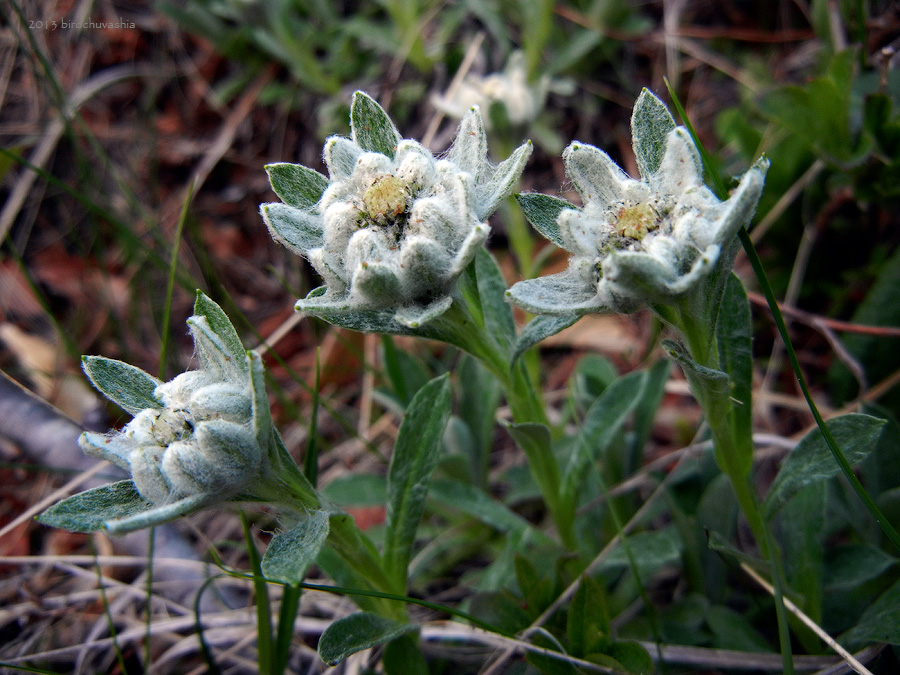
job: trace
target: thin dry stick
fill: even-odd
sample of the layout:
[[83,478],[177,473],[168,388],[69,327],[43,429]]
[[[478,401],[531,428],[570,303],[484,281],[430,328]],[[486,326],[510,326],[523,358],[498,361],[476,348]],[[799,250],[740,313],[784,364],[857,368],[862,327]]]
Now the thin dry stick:
[[295,312],[278,326],[272,334],[256,347],[253,349],[261,356],[274,348],[276,344],[288,334],[306,315],[303,313]]
[[[703,668],[704,672],[721,669],[778,671],[782,666],[781,655],[776,653],[745,652],[721,649],[665,644],[659,646],[667,664],[676,664]],[[834,657],[799,655],[793,657],[796,670],[817,670],[817,675],[823,675],[827,672],[835,673],[832,669],[836,667],[843,669],[848,667],[843,660],[835,660]],[[859,656],[864,659],[872,659],[881,649],[881,645],[861,651]],[[655,647],[655,643],[639,642],[648,651]],[[818,670],[825,668],[827,671]]]
[[841,341],[833,330],[824,321],[813,321],[813,327],[817,329],[825,338],[842,363],[851,371],[858,383],[860,392],[864,394],[868,389],[868,381],[864,368],[858,359],[853,356]]
[[755,94],[761,89],[761,85],[744,70],[720,55],[705,48],[695,41],[671,34],[656,34],[651,37],[657,42],[662,42],[665,46],[667,39],[671,41],[679,50],[692,57],[727,75]]
[[[808,223],[804,226],[801,240],[799,244],[784,300],[786,305],[795,305],[798,298],[811,253],[817,237],[819,222],[817,221]],[[781,371],[783,362],[784,346],[782,341],[776,340],[773,346],[768,365],[763,378],[760,388],[764,393],[774,388],[774,380]],[[765,399],[761,399],[758,409],[764,419],[771,421],[771,409],[764,403]],[[789,318],[786,324],[790,329]]]
[[[788,598],[784,597],[785,607],[797,617],[833,650],[838,654],[860,675],[873,675],[870,671],[820,627]],[[775,592],[773,587],[746,563],[741,563],[741,567],[753,580],[774,597]]]
[[101,461],[90,469],[81,473],[57,490],[53,492],[44,499],[32,506],[13,520],[0,529],[0,538],[1,538],[23,522],[27,521],[61,499],[69,495],[74,489],[78,487],[101,471],[101,469],[110,467],[107,462]]
[[[786,304],[778,303],[779,308],[783,314],[789,315],[799,321],[815,328],[820,324],[832,330],[857,334],[872,335],[882,337],[900,337],[900,327],[862,324],[837,320],[815,314]],[[756,305],[767,307],[768,303],[763,295],[750,291],[747,298]]]
[[[473,64],[485,36],[484,32],[480,31],[475,37],[469,46],[457,72],[445,92],[445,98],[450,99],[454,97]],[[422,145],[429,148],[432,143],[443,118],[443,114],[438,110],[432,118],[426,131],[422,139]]]
[[[256,609],[243,609],[223,612],[210,616],[204,615],[203,620],[204,627],[253,626],[256,620]],[[6,658],[4,662],[8,665],[61,658],[69,658],[76,655],[84,645],[78,644],[13,658]],[[197,621],[195,616],[190,615],[182,617],[156,620],[152,626],[152,635],[158,636],[173,632],[177,632],[194,629]],[[144,639],[146,635],[146,625],[142,624],[127,628],[119,632],[116,638],[120,646],[132,644]],[[113,638],[107,637],[88,643],[89,648],[108,649],[113,646]]]
[[176,222],[178,213],[184,208],[185,196],[193,200],[213,169],[232,146],[240,124],[250,115],[262,91],[274,78],[277,68],[274,63],[268,66],[244,93],[227,116],[217,137],[208,148],[194,170],[185,195],[177,194],[169,199],[163,210],[162,222]]
[[854,403],[844,407],[837,413],[842,414],[846,411],[851,411],[856,409],[863,402],[869,402],[877,400],[900,382],[900,369],[870,389]]
[[[781,666],[781,658],[779,654],[756,653],[678,645],[663,644],[659,646],[667,662],[715,669],[766,670],[773,671]],[[421,629],[422,638],[427,641],[443,640],[457,642],[475,642],[502,647],[510,639],[453,621],[443,621],[426,622]],[[799,656],[795,658],[798,669],[811,670],[827,667],[835,664],[833,657],[815,656]],[[641,641],[642,646],[649,651],[654,649],[656,645]],[[863,652],[868,658],[874,650],[868,649]]]
[[[138,575],[139,582],[126,583],[103,574],[100,578],[102,586],[93,590],[60,596],[63,601],[63,606],[76,602],[76,598],[81,596],[83,601],[88,599],[99,600],[101,587],[108,597],[120,596],[141,602],[147,599],[146,588],[140,586],[144,579],[143,575]],[[88,570],[75,565],[61,562],[56,564],[56,568],[66,572],[74,578],[78,578],[93,583],[98,583],[98,575],[96,570]],[[154,602],[162,603],[168,612],[180,615],[193,615],[193,609],[161,595],[153,594]],[[44,597],[41,604],[45,602]]]
[[0,108],[2,108],[5,100],[15,61],[14,53],[16,48],[14,39],[10,33],[0,34],[0,66]]
[[681,64],[675,39],[677,35],[681,16],[685,6],[685,0],[665,0],[663,8],[663,38],[665,49],[666,68],[669,81],[677,88],[681,72]]
[[450,621],[428,622],[423,625],[421,632],[423,639],[438,639],[475,641],[499,648],[506,647],[509,654],[521,651],[544,655],[582,668],[590,672],[605,673],[612,675],[623,675],[627,672],[602,666],[549,649],[540,647],[518,639],[507,637],[478,628]]

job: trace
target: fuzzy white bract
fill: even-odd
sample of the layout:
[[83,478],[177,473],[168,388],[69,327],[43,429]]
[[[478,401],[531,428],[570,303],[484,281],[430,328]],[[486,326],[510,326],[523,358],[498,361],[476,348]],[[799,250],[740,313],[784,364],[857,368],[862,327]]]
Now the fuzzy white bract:
[[563,154],[567,173],[583,201],[583,209],[568,205],[558,210],[554,240],[571,254],[568,269],[561,273],[518,283],[507,292],[513,302],[536,314],[576,314],[598,312],[628,313],[647,305],[670,304],[699,286],[721,262],[730,265],[738,229],[750,222],[762,190],[768,160],[761,158],[746,172],[728,200],[721,201],[702,183],[702,168],[699,154],[686,129],[677,126],[660,100],[645,89],[636,103],[632,124],[634,148],[642,180],[632,179],[600,149],[573,141]]
[[[245,488],[260,476],[267,454],[259,445],[254,423],[254,397],[251,373],[251,358],[245,354],[243,364],[231,353],[210,327],[205,316],[193,316],[188,321],[203,368],[186,372],[166,383],[159,383],[152,395],[158,405],[135,411],[134,418],[120,431],[104,434],[85,432],[78,441],[86,454],[108,460],[130,472],[136,488],[142,497],[155,506],[162,507],[190,500],[192,505],[206,505],[227,500]],[[98,381],[98,368],[111,360],[85,361],[85,369],[101,390],[106,391],[110,385]],[[152,382],[151,376],[143,373],[146,382]]]
[[502,199],[510,194],[532,149],[530,143],[524,144],[507,160],[495,168],[488,160],[484,124],[479,110],[471,109],[462,121],[454,145],[443,159],[437,159],[419,142],[402,139],[384,111],[369,97],[357,91],[351,110],[351,138],[329,137],[323,152],[328,178],[299,165],[279,164],[267,166],[273,187],[284,203],[262,204],[261,213],[275,239],[308,259],[326,284],[296,304],[297,310],[326,316],[392,309],[396,322],[414,328],[442,314],[450,305],[456,280],[488,237],[490,229],[485,221]]

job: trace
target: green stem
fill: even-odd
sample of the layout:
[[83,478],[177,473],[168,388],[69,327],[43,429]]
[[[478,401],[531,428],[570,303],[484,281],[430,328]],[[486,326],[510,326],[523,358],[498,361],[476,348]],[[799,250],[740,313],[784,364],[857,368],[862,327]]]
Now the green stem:
[[[349,515],[338,514],[330,518],[330,527],[327,542],[331,547],[351,568],[360,579],[368,586],[367,590],[392,595],[405,595],[405,588],[399,589],[392,583],[383,569],[381,559],[377,552]],[[408,615],[404,604],[375,596],[375,601],[382,616],[400,621],[408,621]]]
[[[684,369],[691,388],[702,408],[713,439],[715,457],[719,466],[729,479],[741,509],[752,531],[762,556],[770,561],[775,592],[774,596],[783,664],[783,672],[793,675],[788,617],[783,598],[785,574],[781,560],[781,553],[764,519],[758,497],[751,483],[753,449],[752,438],[736,428],[730,389],[727,383]],[[707,312],[701,311],[695,306],[681,308],[677,316],[671,312],[660,314],[682,333],[691,356],[698,365],[711,370],[718,370],[720,365],[716,337]]]
[[538,391],[521,362],[511,367],[509,359],[509,350],[501,348],[494,335],[490,335],[481,322],[477,320],[467,300],[461,296],[457,296],[446,313],[433,322],[436,338],[459,347],[478,359],[487,370],[497,377],[502,386],[514,418],[517,423],[539,423],[549,426],[549,421]]
[[[331,547],[350,568],[359,580],[370,590],[383,593],[403,594],[406,588],[396,588],[385,573],[380,556],[365,534],[358,528],[351,516],[335,512],[329,519],[329,531],[327,542]],[[275,465],[273,478],[265,482],[270,503],[281,504],[301,514],[329,507],[322,503],[318,495],[301,470],[289,455],[277,432],[275,438],[275,448],[269,455]],[[403,621],[408,619],[405,607],[400,603],[378,600],[378,610],[381,615]]]
[[261,561],[246,515],[242,510],[241,518],[247,549],[251,564],[257,614],[257,645],[259,673],[272,673],[273,650],[272,629],[267,583],[261,571]]

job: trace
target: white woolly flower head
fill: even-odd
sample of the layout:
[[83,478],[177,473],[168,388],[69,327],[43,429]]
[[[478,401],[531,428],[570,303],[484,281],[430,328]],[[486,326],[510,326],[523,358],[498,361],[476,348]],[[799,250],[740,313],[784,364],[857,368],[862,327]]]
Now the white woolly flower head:
[[516,51],[511,54],[503,71],[482,76],[470,74],[465,77],[452,96],[435,96],[431,99],[436,108],[445,114],[457,118],[462,118],[471,107],[477,106],[489,111],[491,106],[498,103],[503,105],[509,122],[516,125],[526,124],[534,120],[542,108],[549,84],[549,80],[546,76],[541,78],[535,83],[529,83],[524,55],[522,51]]
[[727,200],[721,201],[702,183],[702,168],[699,154],[687,130],[677,126],[662,102],[645,89],[636,103],[632,120],[633,145],[642,179],[632,179],[600,149],[574,141],[563,153],[566,171],[584,203],[581,209],[563,200],[542,195],[520,195],[520,201],[534,227],[572,255],[566,272],[517,283],[508,292],[511,301],[536,314],[580,314],[594,312],[630,313],[643,306],[670,303],[698,288],[719,264],[731,265],[738,230],[752,219],[763,185],[769,161],[762,157],[751,167]]
[[532,149],[528,142],[497,168],[489,163],[484,125],[480,112],[473,107],[463,119],[453,147],[443,159],[437,159],[420,142],[402,139],[384,110],[366,94],[356,92],[351,109],[351,138],[333,137],[325,141],[324,156],[328,178],[304,166],[283,163],[266,166],[270,180],[282,203],[263,204],[260,211],[275,240],[308,259],[326,284],[295,305],[298,310],[328,316],[391,310],[395,321],[414,328],[438,316],[449,308],[454,283],[491,232],[486,220],[502,199],[510,194]]
[[134,487],[145,505],[124,517],[104,524],[112,531],[127,531],[151,525],[231,498],[251,489],[265,472],[274,432],[262,382],[262,367],[259,357],[245,351],[222,309],[203,294],[198,294],[194,315],[187,321],[202,368],[183,373],[165,384],[136,367],[104,357],[84,357],[84,371],[99,390],[134,416],[121,430],[105,434],[85,432],[78,441],[86,454],[111,461],[131,473]]

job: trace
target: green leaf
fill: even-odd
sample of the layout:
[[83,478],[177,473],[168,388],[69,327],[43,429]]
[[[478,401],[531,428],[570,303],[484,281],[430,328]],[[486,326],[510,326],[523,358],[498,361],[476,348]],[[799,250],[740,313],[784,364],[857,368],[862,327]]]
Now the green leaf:
[[515,340],[515,325],[511,306],[505,301],[506,283],[494,258],[483,246],[477,250],[474,260],[478,291],[484,315],[484,323],[486,331],[504,348],[508,348]]
[[752,437],[752,381],[753,371],[751,314],[748,300],[742,282],[732,272],[727,279],[721,303],[723,310],[719,312],[716,332],[718,341],[720,368],[730,376],[732,409],[731,413],[733,420],[732,428],[735,435],[748,439]]
[[790,588],[799,595],[802,600],[799,605],[813,621],[820,622],[822,615],[823,587],[823,551],[825,547],[825,537],[826,483],[818,482],[804,487],[782,507],[780,520],[783,555],[786,563],[786,577]]
[[640,400],[646,381],[646,374],[642,372],[634,372],[622,377],[613,382],[593,403],[586,414],[581,426],[576,448],[571,453],[562,478],[562,491],[564,498],[568,501],[574,500],[578,488],[589,466],[602,456],[609,444],[621,430],[629,413],[633,410]]
[[488,483],[488,472],[492,447],[491,439],[496,425],[496,414],[501,392],[499,381],[476,359],[468,354],[461,359],[458,369],[458,390],[459,416],[470,432],[471,441],[464,449],[470,465],[472,479],[476,486],[486,487]]
[[283,442],[275,430],[272,419],[269,399],[265,387],[265,371],[260,355],[252,351],[248,352],[251,365],[250,379],[252,398],[252,418],[255,436],[258,446],[267,452],[275,443],[283,447]]
[[636,675],[652,675],[655,671],[653,662],[649,654],[645,648],[638,643],[634,642],[616,642],[611,645],[607,651],[607,655],[611,657],[617,663],[624,667],[627,671]]
[[725,606],[715,605],[708,609],[705,617],[706,623],[715,638],[714,646],[719,649],[733,650],[747,652],[771,652],[771,647],[764,637],[755,629],[747,617]]
[[757,570],[761,570],[771,577],[771,569],[768,562],[741,551],[717,532],[713,531],[708,531],[708,543],[710,550],[714,551],[722,555],[747,564]]
[[581,408],[585,410],[614,382],[619,378],[619,373],[615,365],[607,357],[594,353],[588,353],[579,359],[570,378],[570,386],[574,402]]
[[226,351],[226,357],[243,372],[249,372],[249,366],[246,352],[240,339],[230,320],[220,306],[203,293],[198,290],[194,308],[194,315],[205,317],[209,327],[220,340]]
[[384,669],[385,675],[429,675],[429,667],[414,635],[410,634],[405,634],[387,643],[382,658],[382,665]]
[[567,634],[570,651],[574,656],[583,657],[590,653],[603,652],[608,645],[610,629],[606,593],[603,585],[592,577],[586,576],[582,580],[571,602],[567,616]]
[[495,627],[501,634],[514,635],[528,626],[530,622],[529,616],[522,607],[521,599],[508,591],[481,591],[470,598],[469,611],[487,623]]
[[436,480],[430,485],[429,498],[441,504],[471,515],[487,525],[501,532],[519,534],[530,531],[539,540],[550,544],[550,540],[526,520],[495,498],[475,487],[459,481],[449,480]]
[[285,204],[271,203],[261,205],[260,213],[273,239],[298,255],[306,256],[311,250],[322,247],[324,243],[324,237],[321,217]]
[[633,430],[629,444],[630,450],[626,472],[630,474],[640,466],[643,452],[653,430],[655,416],[661,405],[665,392],[665,384],[669,377],[670,365],[666,359],[659,359],[647,372],[646,382],[642,395],[635,408]]
[[[330,545],[322,548],[316,563],[335,584],[342,587],[364,589],[369,588],[368,581]],[[384,600],[362,595],[353,596],[353,603],[364,611],[369,611],[377,613],[384,609],[380,604]]]
[[154,391],[161,382],[139,368],[120,361],[99,356],[82,356],[83,370],[96,388],[108,398],[133,415],[145,409],[162,409],[162,404],[155,398]]
[[671,114],[663,102],[645,87],[638,98],[634,106],[631,124],[634,151],[640,175],[645,181],[658,171],[665,153],[668,133],[677,127]]
[[365,151],[381,153],[393,159],[397,144],[403,139],[383,108],[373,99],[361,91],[354,92],[351,108],[351,136],[353,141]]
[[536,316],[523,328],[514,345],[512,359],[513,363],[529,349],[543,340],[558,333],[574,324],[581,316],[573,314],[560,316],[542,315]]
[[828,553],[825,574],[825,585],[830,589],[841,588],[854,589],[875,578],[898,563],[898,559],[869,544],[852,544],[831,549]]
[[[563,658],[556,658],[545,654],[534,652],[526,652],[526,661],[544,675],[577,675],[577,671],[574,666]],[[530,632],[529,641],[536,646],[555,652],[559,652],[561,657],[565,654],[563,647],[555,637],[543,628],[538,628],[537,631]]]
[[[521,594],[526,597],[538,586],[548,579],[539,574],[533,564],[526,558],[522,555],[517,554],[514,558],[514,567],[516,578]],[[527,604],[527,609],[531,610],[535,609],[529,604]],[[543,605],[538,608],[540,612],[544,607]]]
[[300,209],[309,209],[318,203],[329,182],[327,177],[312,169],[299,164],[283,163],[272,163],[264,167],[268,175],[271,186],[281,201],[290,206]]
[[315,561],[328,535],[329,529],[329,514],[324,511],[315,511],[290,530],[276,535],[270,543],[262,559],[261,568],[266,578],[290,584],[298,584],[303,581],[309,568]]
[[411,402],[399,430],[388,474],[388,496],[384,557],[386,574],[395,582],[398,592],[405,592],[407,570],[416,531],[423,512],[430,478],[439,457],[443,432],[450,414],[451,392],[448,376],[444,375],[433,380],[420,389]]
[[[764,511],[769,519],[793,496],[805,486],[833,477],[840,473],[840,468],[834,459],[820,431],[815,428],[803,438],[785,460],[765,500]],[[851,466],[862,460],[873,450],[886,420],[860,414],[849,414],[827,421],[827,427],[842,450]]]
[[390,641],[400,636],[418,630],[417,625],[412,623],[402,623],[367,612],[358,612],[333,622],[321,635],[318,646],[318,652],[321,659],[330,666],[334,666],[352,654]]
[[76,532],[92,532],[102,530],[108,521],[130,517],[152,509],[153,505],[142,498],[131,480],[125,480],[79,493],[64,500],[51,507],[38,516],[37,520],[46,525]]
[[406,351],[397,349],[394,341],[390,335],[382,335],[384,369],[396,396],[404,408],[409,404],[417,391],[429,381],[429,374],[420,359]]
[[542,496],[558,526],[561,518],[565,521],[571,521],[575,514],[564,514],[561,499],[561,473],[553,451],[550,431],[544,424],[526,423],[524,424],[508,424],[507,429],[520,449],[525,453],[531,474],[537,482]]
[[[314,315],[331,324],[340,327],[359,332],[376,333],[398,335],[422,335],[427,337],[428,325],[413,329],[394,320],[395,310],[372,310],[335,313],[329,313],[325,310],[320,311],[316,308]],[[307,296],[307,300],[320,297],[327,291],[327,287],[320,287],[310,292]],[[311,307],[305,307],[298,303],[298,310],[313,313]]]
[[866,133],[857,138],[850,119],[857,115],[852,98],[854,90],[854,73],[857,50],[852,48],[834,55],[825,73],[802,86],[787,86],[771,90],[759,99],[759,108],[762,113],[805,141],[822,158],[843,167],[853,166],[863,161],[872,147],[872,137]]
[[356,473],[349,473],[328,483],[322,490],[322,494],[330,501],[343,507],[372,506],[383,505],[387,499],[386,481],[385,477],[380,475]]
[[900,646],[900,580],[885,591],[864,613],[857,624],[840,638],[840,642],[852,649],[874,642],[881,642]]
[[[650,576],[663,566],[676,563],[680,560],[681,552],[681,542],[675,527],[669,527],[662,530],[642,532],[628,536],[628,543],[642,581],[646,583]],[[627,568],[631,565],[624,546],[618,545],[599,565],[598,570],[614,570]]]
[[[397,310],[393,318],[397,322],[412,329],[417,329],[426,324],[435,320],[449,310],[454,299],[448,295],[440,297],[425,305],[408,305]],[[439,246],[435,243],[435,247]]]
[[517,193],[515,198],[533,227],[545,237],[559,247],[565,249],[557,221],[559,214],[566,209],[577,210],[577,207],[564,199],[540,193]]
[[[852,321],[856,323],[879,326],[900,326],[900,248],[880,267],[877,279],[852,316]],[[900,368],[900,352],[897,348],[896,340],[886,339],[875,335],[849,334],[843,341],[848,352],[854,356],[863,367],[869,382],[878,382]],[[832,366],[830,376],[840,397],[846,400],[855,395],[856,385],[853,377],[843,364]],[[896,402],[897,398],[895,393],[891,400]]]

